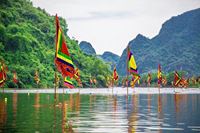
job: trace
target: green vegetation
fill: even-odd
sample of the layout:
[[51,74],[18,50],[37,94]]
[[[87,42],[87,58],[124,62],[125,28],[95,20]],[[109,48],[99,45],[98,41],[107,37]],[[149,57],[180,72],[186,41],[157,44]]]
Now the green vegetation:
[[[33,7],[31,1],[21,0],[2,0],[0,4],[0,59],[3,59],[8,67],[7,81],[4,87],[14,88],[12,87],[25,88],[35,88],[38,86],[34,80],[34,76],[35,70],[39,71],[40,80],[39,87],[42,88],[52,88],[54,85],[54,72],[55,68],[54,64],[55,44],[54,37],[55,39],[55,17],[48,14],[45,10],[38,8]],[[97,81],[97,86],[101,87],[105,86],[106,82],[105,77],[111,74],[109,66],[95,56],[90,56],[83,53],[80,49],[77,40],[69,38],[67,35],[67,26],[66,21],[62,18],[60,18],[60,23],[66,38],[70,53],[72,57],[74,63],[76,67],[80,69],[81,78],[84,87],[89,87],[89,77],[96,77]],[[17,85],[12,82],[13,71],[16,71],[18,76],[19,81]],[[60,84],[62,88],[62,80]],[[77,87],[77,84],[74,80],[74,82]]]
[[111,68],[112,71],[117,64],[120,58],[119,56],[111,52],[107,51],[103,53],[103,55],[98,56],[101,58],[106,62],[110,64]]

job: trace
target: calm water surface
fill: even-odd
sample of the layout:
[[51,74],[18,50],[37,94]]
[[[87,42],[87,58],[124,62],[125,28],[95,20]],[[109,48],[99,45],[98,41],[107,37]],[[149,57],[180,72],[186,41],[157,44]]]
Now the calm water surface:
[[16,94],[0,94],[0,133],[4,132],[35,133],[64,132],[91,133],[89,132],[116,133],[153,132],[151,133],[180,132],[200,132],[200,95],[184,95],[174,94],[176,95],[168,94],[170,95],[164,94],[159,95],[153,94],[145,95],[135,94],[127,96],[114,96],[90,95],[68,94],[65,95],[61,94],[57,95],[58,100],[54,101],[54,94]]

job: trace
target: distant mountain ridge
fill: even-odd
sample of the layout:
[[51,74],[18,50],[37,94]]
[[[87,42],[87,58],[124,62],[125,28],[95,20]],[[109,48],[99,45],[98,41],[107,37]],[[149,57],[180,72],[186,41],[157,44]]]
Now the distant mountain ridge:
[[106,51],[101,55],[100,56],[103,60],[111,65],[111,70],[113,70],[113,69],[117,64],[120,58],[121,57],[111,52],[107,51]]
[[[199,75],[200,73],[200,15],[200,9],[194,9],[196,10],[189,11],[180,15],[173,17],[164,23],[158,35],[151,39],[149,39],[140,34],[136,36],[136,38],[129,42],[128,46],[129,45],[135,57],[138,67],[139,73],[146,73],[150,71],[156,71],[159,63],[160,63],[163,71],[168,72],[176,70],[183,70],[188,72],[188,75]],[[126,75],[126,62],[127,52],[125,48],[117,65],[117,70],[120,75]]]
[[86,41],[81,41],[79,45],[81,50],[86,54],[89,55],[96,55],[96,51],[95,50],[91,44],[92,43],[90,43]]
[[101,55],[97,55],[95,50],[92,45],[92,44],[86,41],[81,41],[79,45],[81,49],[85,54],[90,55],[96,56],[101,59],[105,62],[110,65],[111,70],[113,70],[114,66],[116,66],[120,58],[121,57],[111,52],[107,51],[106,51]]

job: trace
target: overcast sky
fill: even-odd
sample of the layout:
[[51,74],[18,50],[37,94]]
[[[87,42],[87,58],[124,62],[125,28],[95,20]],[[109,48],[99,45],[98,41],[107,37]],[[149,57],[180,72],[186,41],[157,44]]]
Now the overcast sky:
[[133,39],[140,33],[149,38],[151,38],[157,35],[163,23],[167,20],[182,13],[193,9],[200,8],[200,0],[32,0],[35,7],[39,7],[43,8],[52,15],[58,14],[67,20],[68,28],[69,28],[68,35],[71,37],[75,37],[79,42],[83,40],[90,42],[96,50],[97,54],[101,54],[105,51],[110,51],[119,55],[121,55],[124,49],[127,45],[129,41]]

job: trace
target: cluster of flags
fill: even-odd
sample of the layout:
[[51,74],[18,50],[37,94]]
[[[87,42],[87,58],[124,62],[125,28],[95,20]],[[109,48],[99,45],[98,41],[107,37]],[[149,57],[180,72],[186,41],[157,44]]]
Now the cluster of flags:
[[[129,47],[127,47],[127,70],[128,74],[131,74],[132,75],[132,79],[130,83],[131,87],[134,87],[136,83],[140,84],[140,76],[138,72],[138,70],[135,59],[132,52],[131,52]],[[159,88],[162,84],[163,85],[165,86],[167,83],[167,78],[162,76],[162,73],[161,66],[159,63],[158,67],[157,76],[157,83]],[[187,81],[180,77],[177,72],[175,72],[174,77],[174,79],[173,86],[178,87],[176,86],[183,87],[184,85],[186,86]],[[112,77],[113,81],[119,80],[118,79],[118,75],[116,70],[116,66],[113,71],[113,79]],[[150,73],[148,73],[147,79],[147,83],[149,87],[151,84],[152,77]],[[122,86],[128,85],[128,77],[124,79],[123,80]]]
[[96,87],[97,82],[96,78],[90,78],[90,87],[92,87],[94,85]]
[[[137,67],[134,56],[133,56],[132,52],[131,52],[129,47],[127,47],[127,71],[129,75],[130,73],[132,76],[132,80],[130,84],[132,88],[133,87],[134,87],[137,82],[138,82],[139,85],[139,83],[140,77],[138,73]],[[119,78],[116,68],[116,67],[115,65],[113,72],[112,78],[107,77],[107,86],[113,86],[115,82],[117,82]],[[125,86],[125,83],[127,87],[128,86],[128,74],[127,77],[126,79],[123,79],[122,87],[123,86]]]
[[[6,81],[7,79],[7,75],[6,74],[8,70],[8,69],[4,63],[3,62],[2,60],[0,63],[0,87],[2,87]],[[17,84],[19,82],[18,78],[17,73],[16,71],[13,71],[13,80],[12,78],[13,82],[13,83]],[[34,80],[35,80],[37,84],[39,84],[39,80],[40,82],[38,71],[35,71],[35,73]]]
[[[65,40],[65,37],[60,26],[59,20],[57,14],[55,18],[56,20],[56,49],[54,62],[57,69],[62,75],[64,80],[64,85],[69,88],[74,88],[73,81],[72,83],[71,79],[75,79],[78,83],[78,84],[81,88],[83,86],[80,77],[80,73],[78,68],[75,69],[72,59],[68,50],[67,44]],[[129,45],[127,48],[127,75],[131,74],[132,76],[132,80],[130,84],[132,88],[133,87],[134,87],[137,82],[139,85],[140,78],[140,74],[139,76],[138,70],[135,59],[133,54],[130,50]],[[186,85],[187,81],[180,77],[178,73],[175,71],[174,75],[174,79],[173,86],[176,87],[181,87]],[[1,60],[0,71],[0,88],[5,83],[6,79],[6,72],[7,70],[4,63]],[[166,78],[162,78],[162,73],[160,63],[158,66],[157,76],[158,86],[160,87],[161,84],[166,84],[167,82]],[[115,66],[114,68],[112,78],[107,78],[107,80],[111,80],[110,84],[114,85],[114,82],[118,82],[119,77]],[[35,71],[34,80],[35,80],[38,85],[40,81],[40,80],[38,71]],[[18,79],[17,74],[14,70],[13,75],[13,81],[16,85],[18,83]],[[150,73],[148,73],[147,82],[150,87],[151,83],[152,78]],[[90,77],[90,85],[96,85],[97,83],[96,79],[91,79]],[[58,84],[59,80],[59,76],[55,73],[55,83]],[[124,84],[128,85],[128,75],[126,79],[124,79]]]
[[74,86],[71,80],[72,78],[76,79],[80,87],[81,85],[82,87],[81,79],[80,81],[80,76],[78,68],[75,71],[75,69],[72,59],[68,50],[67,43],[66,43],[64,35],[60,26],[58,16],[56,15],[56,45],[55,60],[54,60],[58,71],[61,73],[64,79],[64,85],[69,88],[74,88]]
[[188,85],[187,79],[186,81],[183,77],[182,77],[179,75],[177,71],[174,72],[174,77],[173,86],[176,87],[187,87]]

